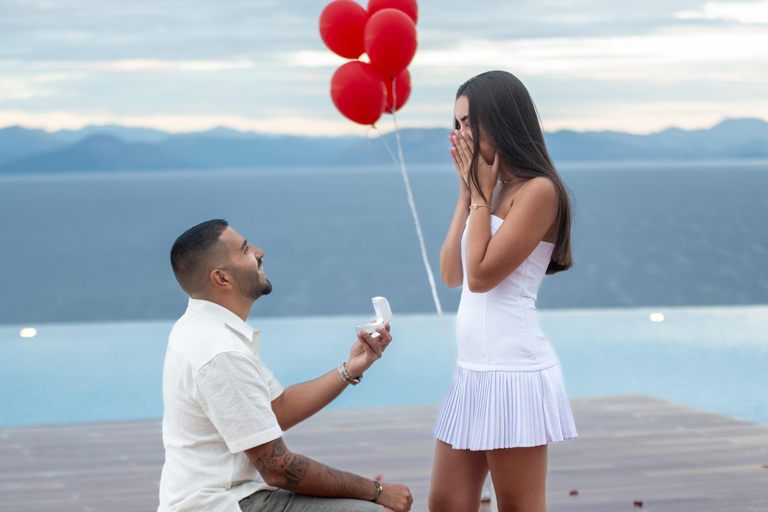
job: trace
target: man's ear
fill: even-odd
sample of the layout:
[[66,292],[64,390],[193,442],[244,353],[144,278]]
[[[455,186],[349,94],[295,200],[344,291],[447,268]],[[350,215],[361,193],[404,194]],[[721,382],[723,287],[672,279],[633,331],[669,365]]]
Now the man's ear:
[[215,269],[211,271],[210,280],[214,288],[219,289],[232,289],[233,283],[232,277],[230,273],[221,269]]

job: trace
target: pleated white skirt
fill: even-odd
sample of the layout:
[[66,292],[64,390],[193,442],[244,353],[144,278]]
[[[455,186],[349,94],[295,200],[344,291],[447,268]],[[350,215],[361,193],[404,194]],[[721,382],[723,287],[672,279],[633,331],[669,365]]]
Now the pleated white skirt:
[[432,432],[436,438],[451,445],[454,449],[485,450],[519,447],[529,447],[576,438],[577,434],[569,401],[566,393],[563,375],[559,363],[541,371],[473,371],[457,366],[449,389],[443,402]]

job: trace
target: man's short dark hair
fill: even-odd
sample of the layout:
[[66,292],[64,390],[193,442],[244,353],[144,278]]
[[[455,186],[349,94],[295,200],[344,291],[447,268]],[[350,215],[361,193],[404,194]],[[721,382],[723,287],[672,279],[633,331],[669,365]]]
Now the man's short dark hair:
[[219,241],[221,235],[228,226],[228,222],[223,219],[213,219],[201,223],[189,229],[177,238],[171,250],[171,263],[176,279],[184,290],[189,294],[198,292],[208,277],[202,275],[208,260]]

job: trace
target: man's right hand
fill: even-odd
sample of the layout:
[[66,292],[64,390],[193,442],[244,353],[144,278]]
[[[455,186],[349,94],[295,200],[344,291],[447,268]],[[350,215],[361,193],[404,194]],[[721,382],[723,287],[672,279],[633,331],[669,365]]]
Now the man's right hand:
[[[268,485],[311,496],[361,499],[359,500],[373,500],[371,480],[354,474],[334,469],[289,450],[282,437],[244,451]],[[406,512],[410,509],[413,499],[407,486],[397,484],[382,484],[382,491],[377,503],[394,512]]]
[[382,484],[382,491],[377,503],[382,505],[385,507],[385,511],[389,509],[395,512],[405,512],[409,511],[413,502],[412,496],[408,487],[404,485],[396,484]]
[[392,336],[390,332],[390,324],[386,323],[383,328],[379,326],[376,330],[380,336],[373,338],[371,334],[363,330],[359,331],[357,339],[350,351],[350,356],[346,363],[346,369],[348,373],[352,378],[356,378],[360,376],[377,360],[381,357],[383,352],[388,346],[392,340]]

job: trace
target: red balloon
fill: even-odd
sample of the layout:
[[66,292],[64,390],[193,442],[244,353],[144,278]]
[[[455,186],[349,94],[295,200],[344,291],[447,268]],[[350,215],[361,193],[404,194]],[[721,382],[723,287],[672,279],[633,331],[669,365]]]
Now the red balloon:
[[334,105],[347,118],[357,123],[365,125],[373,125],[381,116],[385,106],[386,98],[386,86],[381,77],[371,65],[360,61],[351,61],[338,68],[331,79],[331,95]]
[[393,77],[397,75],[410,64],[416,52],[417,42],[416,28],[411,18],[406,14],[396,9],[388,8],[377,12],[370,17],[366,25],[364,35],[364,43],[365,51],[369,57],[372,65],[384,75],[388,77]]
[[401,11],[407,14],[413,21],[415,25],[418,20],[418,6],[416,0],[369,0],[367,8],[369,15],[373,15],[374,13],[386,8],[393,8]]
[[334,0],[321,12],[319,27],[322,40],[330,50],[344,58],[357,59],[364,51],[363,36],[365,27],[368,20],[368,14],[362,6],[351,0]]
[[394,77],[396,98],[393,94],[392,85],[393,78],[384,78],[387,90],[387,96],[385,108],[385,113],[391,114],[395,111],[398,111],[405,104],[409,97],[411,90],[411,77],[407,68]]

